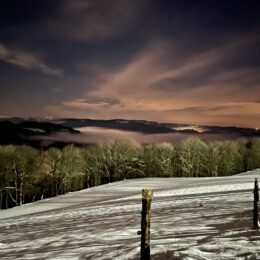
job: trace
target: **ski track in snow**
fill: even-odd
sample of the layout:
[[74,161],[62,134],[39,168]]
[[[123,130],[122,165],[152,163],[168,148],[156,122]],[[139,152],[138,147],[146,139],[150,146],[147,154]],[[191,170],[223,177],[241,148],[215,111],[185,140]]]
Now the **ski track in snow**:
[[260,259],[260,231],[252,230],[252,207],[254,179],[260,176],[260,169],[250,172],[230,177],[206,178],[154,178],[127,180],[72,193],[6,210],[0,211],[0,259],[53,259],[57,260],[70,259],[95,259],[99,260],[114,259],[139,259],[140,239],[136,232],[140,230],[141,208],[141,188],[149,188],[154,190],[154,199],[152,203],[151,236],[151,249],[152,259],[160,259],[158,255],[168,252],[172,252],[172,258],[185,259]]

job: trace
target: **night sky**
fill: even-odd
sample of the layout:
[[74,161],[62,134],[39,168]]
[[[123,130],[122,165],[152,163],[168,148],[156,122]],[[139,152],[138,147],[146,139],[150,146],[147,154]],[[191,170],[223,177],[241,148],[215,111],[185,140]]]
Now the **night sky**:
[[165,122],[217,125],[230,125],[260,128],[260,0],[243,0],[206,0],[64,0],[0,0],[0,116],[41,117],[64,117],[109,119],[113,118],[142,119]]

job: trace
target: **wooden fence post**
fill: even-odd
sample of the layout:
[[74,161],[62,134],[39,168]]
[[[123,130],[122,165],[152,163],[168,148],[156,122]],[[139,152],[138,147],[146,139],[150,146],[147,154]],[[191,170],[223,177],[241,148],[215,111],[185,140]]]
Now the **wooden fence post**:
[[151,209],[151,204],[153,197],[153,191],[145,189],[143,189],[142,192],[142,210],[141,215],[142,213],[141,220],[141,231],[138,231],[138,234],[141,235],[141,260],[150,260],[150,229]]
[[258,182],[257,178],[255,178],[255,182],[254,189],[253,194],[254,192],[254,201],[253,206],[254,204],[253,211],[253,225],[255,229],[259,229],[258,213],[258,209],[259,193],[259,189]]

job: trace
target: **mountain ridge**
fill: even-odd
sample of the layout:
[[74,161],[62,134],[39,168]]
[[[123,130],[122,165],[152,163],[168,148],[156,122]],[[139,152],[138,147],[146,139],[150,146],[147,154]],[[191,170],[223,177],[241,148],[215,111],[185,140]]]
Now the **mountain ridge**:
[[[214,135],[219,135],[228,140],[231,139],[243,137],[260,137],[260,129],[229,126],[225,127],[221,126],[196,125],[172,123],[162,123],[145,120],[109,119],[110,120],[91,119],[61,118],[57,119],[31,118],[24,119],[26,118],[12,117],[14,118],[8,118],[0,119],[0,145],[15,144],[25,144],[37,147],[48,147],[52,146],[57,147],[63,147],[68,144],[72,144],[81,146],[86,144],[86,142],[81,142],[80,138],[74,138],[77,137],[85,137],[85,132],[81,129],[90,129],[94,127],[106,130],[119,130],[126,133],[128,132],[139,133],[143,135],[147,135],[155,138],[159,135],[169,135],[182,134],[186,136],[194,135],[202,138],[206,136],[211,136],[211,139],[214,139]],[[56,139],[54,137],[60,136],[60,138]],[[96,140],[99,139],[92,137]]]

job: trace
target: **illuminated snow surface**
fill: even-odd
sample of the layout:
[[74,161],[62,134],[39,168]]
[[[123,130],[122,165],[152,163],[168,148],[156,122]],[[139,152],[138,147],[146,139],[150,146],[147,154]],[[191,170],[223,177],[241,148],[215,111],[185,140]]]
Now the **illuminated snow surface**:
[[33,203],[7,210],[0,211],[0,259],[121,259],[139,259],[139,253],[140,237],[136,234],[140,228],[141,188],[151,188],[154,192],[154,200],[152,204],[151,243],[151,249],[152,259],[260,259],[260,231],[252,230],[252,207],[254,179],[260,176],[260,170],[249,172],[231,177],[207,178],[154,178],[127,180],[68,194],[54,198]]

